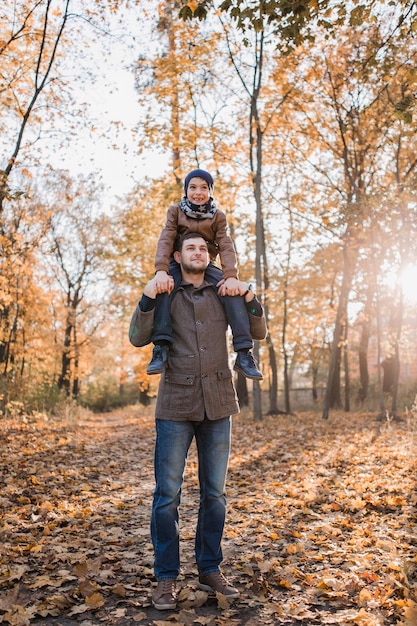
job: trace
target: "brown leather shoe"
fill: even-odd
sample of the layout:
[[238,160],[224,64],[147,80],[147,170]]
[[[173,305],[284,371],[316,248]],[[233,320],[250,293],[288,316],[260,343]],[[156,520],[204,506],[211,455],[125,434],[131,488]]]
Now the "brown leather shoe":
[[152,602],[155,608],[159,610],[171,610],[177,608],[176,581],[174,580],[162,580],[164,581],[159,581],[156,589],[152,595]]
[[220,571],[216,573],[210,574],[205,576],[201,575],[199,577],[199,587],[204,590],[209,591],[214,591],[220,593],[229,599],[238,598],[240,597],[240,592],[235,587],[234,588]]

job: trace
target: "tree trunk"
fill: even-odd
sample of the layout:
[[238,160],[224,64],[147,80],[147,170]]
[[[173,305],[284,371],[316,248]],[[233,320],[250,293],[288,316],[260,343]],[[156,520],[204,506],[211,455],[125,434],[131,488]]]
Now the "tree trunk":
[[373,285],[369,284],[367,292],[367,297],[363,319],[361,325],[361,335],[358,352],[360,380],[360,385],[357,398],[360,404],[362,406],[368,395],[369,380],[368,359],[368,350],[371,331],[371,316],[373,297],[374,294]]
[[284,283],[283,296],[284,302],[282,329],[282,349],[284,360],[284,387],[285,409],[287,414],[291,414],[290,397],[290,386],[289,363],[288,353],[286,348],[287,338],[286,333],[288,321],[288,289],[289,275],[291,260],[292,239],[293,233],[293,218],[291,208],[289,209],[290,227],[290,234],[288,242],[287,256],[286,261]]
[[397,417],[398,394],[399,388],[400,362],[400,344],[402,331],[403,311],[404,307],[402,290],[400,288],[399,293],[399,301],[396,309],[394,323],[395,331],[394,354],[393,384],[392,387],[392,400],[391,413],[393,417]]
[[379,290],[377,285],[376,296],[376,315],[377,337],[377,362],[378,366],[377,373],[377,377],[378,395],[380,411],[380,418],[384,415],[385,410],[383,390],[383,384],[381,374],[381,365],[382,361],[381,348],[381,323]]
[[347,325],[345,325],[345,341],[343,351],[344,372],[345,376],[345,395],[344,393],[345,398],[344,409],[346,412],[350,412],[350,383],[349,360],[349,356],[347,338]]
[[330,388],[329,403],[330,408],[339,409],[341,408],[341,398],[340,379],[341,367],[342,349],[340,344],[335,351],[335,361],[333,369],[333,375],[331,384]]
[[144,406],[148,406],[150,405],[149,386],[143,388],[141,388],[139,394],[139,402]]
[[238,398],[240,406],[249,406],[249,396],[248,392],[247,381],[244,375],[239,371],[237,374],[236,391]]
[[70,370],[71,362],[70,349],[71,343],[72,323],[68,319],[70,315],[68,312],[67,319],[67,323],[65,331],[63,348],[61,358],[61,372],[58,381],[58,389],[64,389],[67,396],[71,395],[70,394]]
[[72,394],[73,398],[77,399],[79,394],[80,385],[79,378],[79,349],[77,337],[77,329],[74,324],[73,333],[74,357],[73,379],[72,388]]
[[348,228],[345,238],[343,253],[343,277],[336,319],[329,366],[327,385],[324,400],[322,419],[328,419],[330,409],[341,405],[340,398],[340,378],[341,348],[344,342],[344,338],[345,334],[344,327],[347,322],[346,316],[348,300],[354,271],[356,264],[357,245],[354,231],[352,231]]
[[[177,184],[181,186],[181,163],[180,140],[180,111],[179,90],[176,78],[177,72],[173,70],[170,91],[171,140],[172,170]],[[160,20],[159,27],[167,33],[168,37],[168,53],[172,63],[176,64],[177,55],[175,26],[173,18],[173,10],[177,12],[176,1],[169,0],[165,5],[163,20]]]
[[[249,138],[250,152],[250,164],[252,176],[256,209],[256,249],[255,270],[257,289],[264,294],[264,304],[266,320],[268,325],[268,315],[267,296],[269,285],[269,280],[264,229],[262,197],[261,189],[262,179],[263,151],[263,133],[260,121],[258,106],[262,81],[262,76],[264,41],[264,33],[260,32],[259,37],[254,78],[251,99]],[[253,399],[254,419],[262,419],[262,408],[259,382],[255,381]],[[258,342],[255,342],[255,353],[259,360],[259,349]],[[272,342],[269,350],[273,350]],[[277,364],[274,358],[273,365]],[[277,381],[277,376],[272,379]]]
[[319,369],[318,366],[313,365],[312,368],[312,397],[314,402],[317,402],[318,398],[318,387],[317,389],[318,383],[318,373]]
[[269,404],[268,415],[276,415],[280,413],[278,406],[278,369],[276,361],[276,354],[269,333],[266,340],[268,346],[269,356],[270,371],[271,375],[269,387]]

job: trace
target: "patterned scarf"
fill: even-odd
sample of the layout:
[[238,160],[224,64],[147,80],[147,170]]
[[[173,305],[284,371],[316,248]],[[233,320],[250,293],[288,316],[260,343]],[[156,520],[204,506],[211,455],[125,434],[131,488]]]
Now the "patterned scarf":
[[217,210],[214,202],[212,198],[204,205],[197,205],[192,203],[185,197],[183,197],[180,204],[180,208],[188,217],[199,220],[200,219],[213,218]]

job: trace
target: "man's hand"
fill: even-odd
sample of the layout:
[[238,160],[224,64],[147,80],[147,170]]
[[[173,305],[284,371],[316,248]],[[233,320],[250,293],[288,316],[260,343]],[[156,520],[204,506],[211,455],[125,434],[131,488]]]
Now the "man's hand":
[[155,286],[157,290],[156,294],[166,292],[171,293],[174,287],[174,281],[172,277],[164,271],[160,270],[156,272],[154,279],[155,281]]

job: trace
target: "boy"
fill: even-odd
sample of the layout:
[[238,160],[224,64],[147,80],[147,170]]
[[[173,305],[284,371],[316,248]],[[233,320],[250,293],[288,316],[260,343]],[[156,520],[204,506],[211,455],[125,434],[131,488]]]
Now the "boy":
[[[172,332],[170,316],[170,294],[176,291],[181,281],[181,273],[178,265],[172,256],[179,237],[189,232],[197,232],[207,241],[211,260],[205,272],[205,279],[219,288],[218,293],[224,305],[227,319],[233,333],[233,346],[237,356],[234,369],[250,379],[261,380],[263,377],[252,354],[253,342],[249,328],[249,321],[243,297],[240,293],[239,286],[236,254],[233,243],[227,232],[227,222],[225,213],[217,209],[212,196],[214,187],[213,177],[206,171],[201,169],[195,169],[187,175],[184,182],[184,196],[180,203],[169,207],[166,222],[158,241],[155,262],[155,276],[157,291],[154,325],[152,339],[154,346],[152,359],[147,368],[147,374],[158,374],[163,372],[167,361],[169,346],[172,341]],[[213,262],[219,254],[223,273]]]

